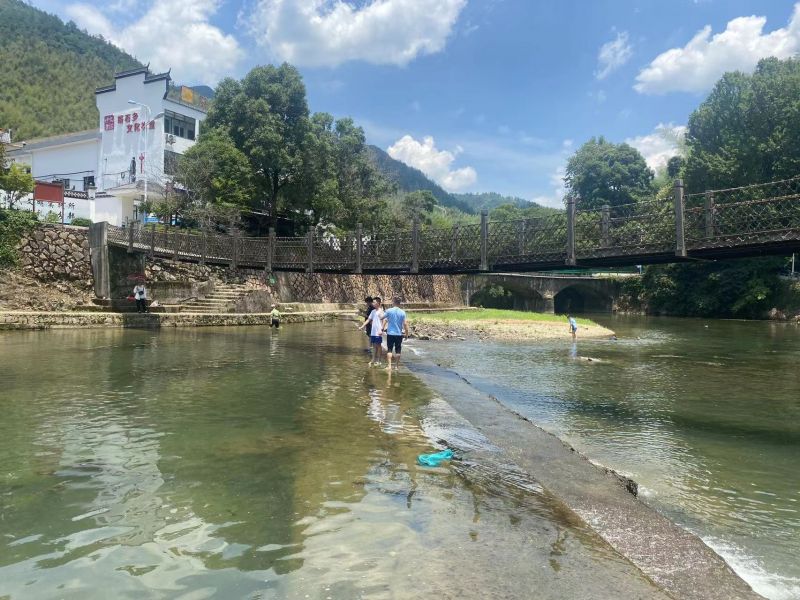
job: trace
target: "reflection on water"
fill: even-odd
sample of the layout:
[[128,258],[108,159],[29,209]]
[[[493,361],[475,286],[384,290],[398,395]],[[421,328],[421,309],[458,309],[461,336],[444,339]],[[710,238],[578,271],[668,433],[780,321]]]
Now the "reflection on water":
[[[360,335],[337,325],[306,325],[273,332],[264,328],[184,331],[72,331],[2,334],[0,343],[0,598],[417,598],[527,598],[535,588],[539,597],[662,597],[650,584],[532,481],[410,375],[364,368]],[[466,460],[433,470],[416,466],[414,458],[440,436],[455,440]]]
[[704,538],[727,559],[759,592],[772,598],[800,598],[800,477],[798,467],[800,432],[800,330],[796,326],[771,323],[622,317],[597,319],[618,333],[619,340],[578,341],[577,347],[568,339],[544,343],[425,344],[426,356],[465,375],[473,383],[570,442],[593,459],[631,475],[640,483],[640,492],[647,501]]

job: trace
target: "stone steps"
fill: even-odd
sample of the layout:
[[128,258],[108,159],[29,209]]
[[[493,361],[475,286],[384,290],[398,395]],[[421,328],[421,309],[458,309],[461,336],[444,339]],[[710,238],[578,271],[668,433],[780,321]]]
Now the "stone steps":
[[182,314],[193,314],[226,313],[231,312],[237,300],[238,300],[249,292],[250,288],[244,284],[217,284],[212,292],[202,298],[191,300],[178,306],[176,311]]

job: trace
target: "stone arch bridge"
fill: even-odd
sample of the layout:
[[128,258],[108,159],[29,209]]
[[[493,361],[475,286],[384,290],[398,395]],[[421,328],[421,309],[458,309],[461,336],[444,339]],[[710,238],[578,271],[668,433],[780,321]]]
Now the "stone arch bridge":
[[477,294],[491,286],[501,286],[512,294],[514,309],[553,313],[610,312],[616,310],[617,300],[620,294],[622,283],[620,279],[579,275],[543,273],[489,273],[463,276],[461,288],[465,304],[470,305]]

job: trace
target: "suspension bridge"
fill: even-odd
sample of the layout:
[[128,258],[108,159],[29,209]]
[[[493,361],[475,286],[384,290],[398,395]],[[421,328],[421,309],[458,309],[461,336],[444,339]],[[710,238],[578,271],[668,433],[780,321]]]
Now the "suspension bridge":
[[672,197],[582,210],[580,201],[569,199],[565,211],[545,217],[495,222],[483,211],[480,223],[443,229],[421,227],[415,220],[407,230],[366,231],[360,226],[343,236],[312,230],[303,237],[278,237],[272,229],[268,237],[261,238],[158,230],[155,226],[118,228],[101,222],[92,229],[99,243],[127,249],[128,253],[142,253],[153,257],[271,271],[347,273],[473,273],[499,271],[530,272],[575,267],[610,267],[698,260],[711,260],[774,254],[787,254],[800,250],[800,177],[770,183],[687,194],[680,179],[675,181]]

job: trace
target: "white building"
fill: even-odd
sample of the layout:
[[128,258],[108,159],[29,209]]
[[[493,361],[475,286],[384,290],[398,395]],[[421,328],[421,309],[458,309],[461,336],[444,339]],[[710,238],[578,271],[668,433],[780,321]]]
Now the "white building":
[[[190,89],[170,87],[170,73],[151,74],[146,67],[116,74],[113,85],[97,89],[95,94],[99,117],[98,129],[16,143],[6,152],[10,161],[27,165],[36,181],[62,181],[65,186],[65,222],[78,217],[120,225],[140,217],[137,208],[147,189],[148,199],[153,200],[163,193],[177,162],[177,157],[194,144],[206,115],[205,100]],[[60,207],[36,204],[36,211],[45,214],[51,210],[60,213]]]

